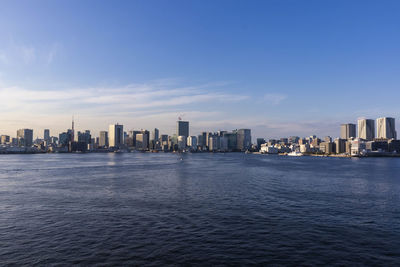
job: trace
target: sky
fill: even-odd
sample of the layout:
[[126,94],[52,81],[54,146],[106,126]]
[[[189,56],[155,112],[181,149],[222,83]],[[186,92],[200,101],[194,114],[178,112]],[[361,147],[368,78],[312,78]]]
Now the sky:
[[107,130],[109,124],[122,123],[125,130],[159,128],[161,133],[174,134],[178,116],[190,122],[190,134],[197,134],[202,131],[212,131],[251,128],[253,137],[276,138],[295,135],[339,136],[341,123],[356,123],[358,118],[395,117],[399,125],[400,71],[400,1],[314,0],[260,0],[211,0],[73,1],[39,1],[2,0],[0,6],[0,134],[16,135],[17,128],[34,128],[34,136],[43,137],[43,129],[49,128],[53,136],[71,127],[71,117],[75,118],[76,131],[90,129],[95,136],[102,130]]

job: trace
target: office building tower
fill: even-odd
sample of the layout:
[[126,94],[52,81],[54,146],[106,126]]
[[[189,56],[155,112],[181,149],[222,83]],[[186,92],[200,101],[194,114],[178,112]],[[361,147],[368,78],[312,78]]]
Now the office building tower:
[[266,142],[264,138],[257,138],[257,148],[260,149],[262,144],[265,144]]
[[50,130],[48,129],[44,129],[44,141],[50,141]]
[[180,150],[181,150],[185,149],[187,141],[187,137],[185,136],[178,136],[177,141],[179,151]]
[[227,142],[228,150],[231,151],[237,150],[238,137],[237,131],[233,131],[230,133],[225,133],[224,136],[225,137],[227,138]]
[[187,121],[183,121],[179,120],[178,122],[177,120],[177,136],[185,136],[187,138],[189,135],[189,122]]
[[33,130],[31,129],[19,129],[17,132],[18,145],[21,146],[27,147],[31,147],[33,143]]
[[197,137],[195,136],[189,136],[187,139],[187,146],[188,146],[192,148],[196,148],[197,146]]
[[337,138],[337,140],[336,138],[334,142],[335,144],[335,153],[338,154],[346,153],[346,141],[345,139]]
[[356,136],[356,125],[354,124],[349,123],[347,124],[342,124],[341,127],[340,135],[341,139],[346,139],[346,140],[351,138],[355,138]]
[[155,128],[152,133],[152,140],[156,141],[159,140],[159,129]]
[[106,131],[100,131],[99,142],[99,146],[102,147],[108,147],[109,143],[108,136],[108,132]]
[[239,129],[237,132],[237,149],[243,151],[251,148],[251,130],[249,129]]
[[375,137],[375,124],[374,120],[368,119],[359,119],[358,122],[358,138],[369,141],[374,139]]
[[109,140],[109,147],[121,147],[123,144],[124,143],[123,138],[123,125],[115,124],[109,126],[108,136]]
[[394,118],[386,117],[381,117],[383,118],[379,118],[376,120],[377,124],[377,138],[380,139],[395,139],[397,138],[397,134],[395,128],[395,120]]
[[148,142],[149,138],[148,133],[145,133],[144,131],[141,133],[136,134],[136,141],[135,148],[138,150],[148,150]]

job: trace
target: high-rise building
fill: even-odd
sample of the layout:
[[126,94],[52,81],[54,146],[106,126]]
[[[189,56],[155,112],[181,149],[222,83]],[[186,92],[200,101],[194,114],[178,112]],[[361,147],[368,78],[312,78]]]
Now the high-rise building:
[[263,138],[257,138],[257,148],[260,149],[262,144],[266,143],[265,139]]
[[185,149],[187,141],[187,137],[185,136],[178,136],[177,141],[179,151],[180,150],[181,150]]
[[337,138],[337,140],[336,138],[334,142],[335,144],[335,150],[336,154],[341,154],[346,152],[346,141],[345,139]]
[[148,132],[146,131],[141,132],[143,133],[136,134],[136,141],[135,148],[138,150],[148,150],[148,145],[149,145],[148,141],[149,139]]
[[155,128],[152,133],[152,140],[157,141],[159,138],[159,129]]
[[108,147],[109,143],[108,136],[108,132],[106,131],[100,131],[99,142],[99,146],[102,147]]
[[119,147],[123,145],[123,125],[115,124],[109,126],[109,133],[108,131],[109,137],[109,147]]
[[189,135],[189,122],[187,121],[183,121],[179,120],[178,122],[177,120],[177,136],[185,136],[187,138]]
[[46,141],[50,141],[50,130],[48,129],[44,129],[44,140]]
[[187,139],[187,146],[194,148],[198,147],[197,146],[197,137],[195,136],[189,136]]
[[358,122],[358,138],[364,139],[369,141],[374,139],[375,137],[375,124],[374,120],[370,119],[359,119]]
[[395,120],[394,118],[386,117],[381,117],[383,118],[379,118],[376,120],[377,124],[377,138],[382,139],[395,139],[397,138],[397,134],[395,128]]
[[242,151],[251,148],[251,130],[249,129],[239,129],[237,132],[237,149]]
[[19,146],[30,147],[32,146],[33,142],[33,130],[31,129],[19,129],[17,132],[17,137]]
[[0,142],[0,144],[6,144],[10,142],[10,136],[6,135],[1,135]]
[[355,138],[356,136],[356,125],[351,123],[347,123],[349,124],[342,124],[341,126],[341,130],[340,135],[341,139],[346,139],[346,140],[351,138]]

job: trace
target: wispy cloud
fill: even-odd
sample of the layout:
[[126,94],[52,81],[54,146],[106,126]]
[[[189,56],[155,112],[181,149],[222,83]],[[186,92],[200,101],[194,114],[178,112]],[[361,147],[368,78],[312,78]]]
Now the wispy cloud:
[[144,127],[159,125],[166,128],[176,119],[178,115],[184,113],[187,119],[201,118],[202,121],[222,116],[220,106],[248,100],[248,96],[229,93],[224,86],[209,84],[192,85],[181,87],[171,82],[165,84],[158,81],[154,83],[136,84],[114,87],[64,88],[58,88],[54,90],[45,90],[29,89],[17,86],[5,86],[0,84],[0,97],[3,101],[0,111],[3,115],[0,119],[0,123],[7,124],[2,118],[24,119],[30,121],[30,125],[23,125],[19,127],[35,127],[40,124],[42,128],[54,124],[60,126],[61,117],[69,120],[70,114],[76,114],[85,120],[85,125],[99,129],[100,124],[106,125],[117,120],[135,125],[140,124]]
[[278,105],[283,101],[286,99],[287,99],[287,95],[276,93],[268,93],[264,95],[264,100],[268,102],[273,105]]

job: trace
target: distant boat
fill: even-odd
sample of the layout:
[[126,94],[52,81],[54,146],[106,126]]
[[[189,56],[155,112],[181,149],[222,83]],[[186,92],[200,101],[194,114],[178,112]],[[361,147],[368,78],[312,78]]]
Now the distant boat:
[[302,153],[297,151],[294,151],[287,154],[289,156],[303,156],[303,154]]

